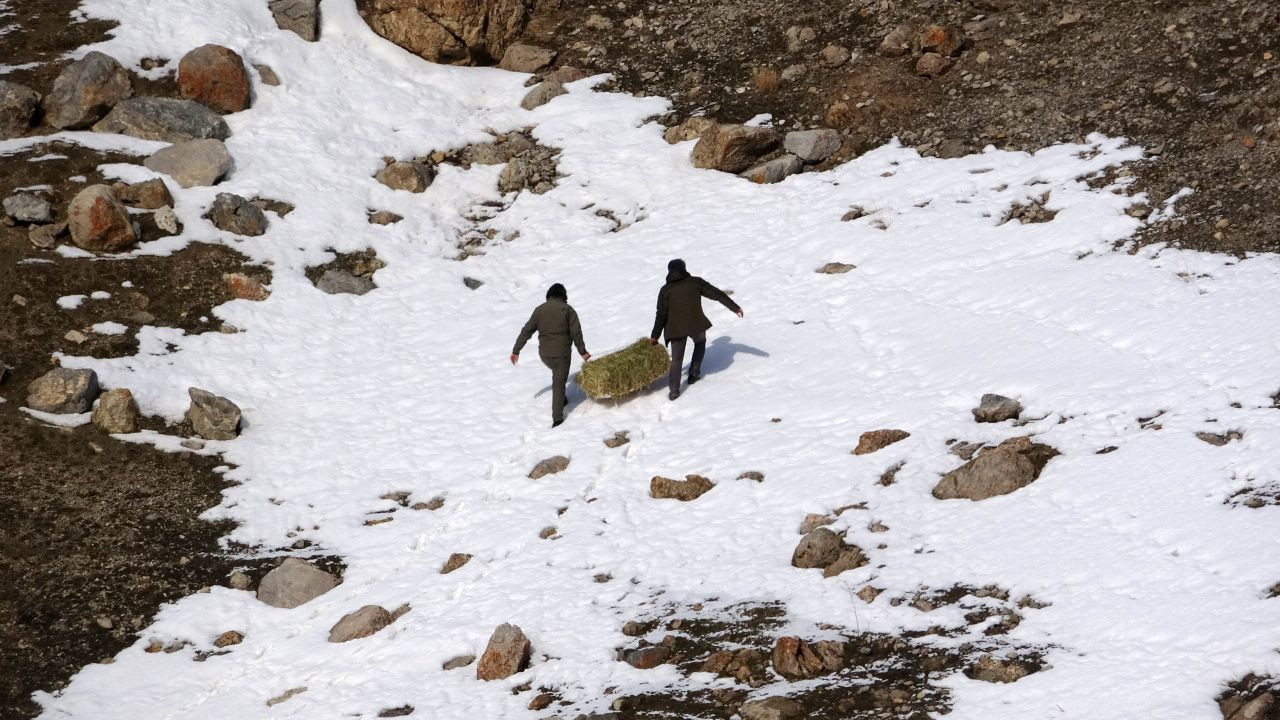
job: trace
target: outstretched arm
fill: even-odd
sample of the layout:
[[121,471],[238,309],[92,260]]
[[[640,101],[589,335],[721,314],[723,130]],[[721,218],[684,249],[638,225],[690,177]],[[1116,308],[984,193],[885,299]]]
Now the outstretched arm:
[[655,317],[655,322],[650,337],[651,341],[656,343],[666,326],[668,317],[668,300],[666,286],[659,293]]
[[723,291],[704,280],[702,285],[701,292],[702,296],[719,302],[736,314],[742,316],[743,313],[741,307],[735,302]]

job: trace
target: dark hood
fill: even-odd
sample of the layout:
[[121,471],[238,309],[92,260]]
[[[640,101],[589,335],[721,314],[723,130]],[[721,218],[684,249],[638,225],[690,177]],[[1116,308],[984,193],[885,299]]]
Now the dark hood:
[[690,277],[683,260],[675,259],[668,264],[668,273],[666,277],[666,282],[670,283],[679,281]]

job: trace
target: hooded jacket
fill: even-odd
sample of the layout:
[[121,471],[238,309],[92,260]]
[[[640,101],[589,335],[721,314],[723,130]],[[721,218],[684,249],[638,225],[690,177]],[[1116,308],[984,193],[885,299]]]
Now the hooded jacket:
[[656,317],[651,337],[656,339],[664,333],[666,342],[679,338],[688,337],[707,331],[713,325],[703,312],[700,299],[705,297],[719,302],[736,314],[741,308],[725,293],[700,277],[692,276],[682,267],[675,267],[669,271],[664,285],[658,294]]
[[513,348],[513,354],[518,355],[536,330],[539,336],[539,356],[545,359],[566,359],[571,357],[571,343],[576,346],[580,354],[587,354],[577,313],[566,301],[556,298],[551,298],[536,308],[522,329]]

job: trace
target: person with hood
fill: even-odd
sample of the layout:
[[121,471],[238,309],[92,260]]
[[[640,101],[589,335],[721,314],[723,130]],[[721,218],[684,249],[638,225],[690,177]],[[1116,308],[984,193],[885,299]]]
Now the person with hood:
[[516,364],[523,348],[536,331],[539,337],[539,355],[542,361],[552,372],[552,402],[553,428],[563,423],[567,381],[569,376],[571,360],[571,347],[575,345],[584,362],[588,361],[591,356],[586,350],[577,313],[567,302],[567,291],[561,283],[555,283],[547,290],[546,301],[535,309],[518,336],[510,357],[511,364]]
[[744,314],[742,308],[725,293],[702,278],[690,275],[682,259],[670,260],[665,284],[659,292],[655,322],[650,338],[651,344],[657,344],[660,335],[665,335],[666,342],[670,345],[671,363],[668,375],[669,399],[674,400],[680,396],[680,377],[687,341],[693,339],[694,346],[687,381],[691,385],[700,379],[702,361],[705,353],[706,331],[713,325],[702,311],[701,299],[705,297],[719,302],[740,317]]

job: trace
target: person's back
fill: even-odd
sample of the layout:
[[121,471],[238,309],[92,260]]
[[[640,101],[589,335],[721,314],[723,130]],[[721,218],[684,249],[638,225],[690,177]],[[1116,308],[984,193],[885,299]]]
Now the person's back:
[[586,350],[577,313],[567,302],[567,292],[562,284],[556,283],[548,289],[545,302],[537,307],[523,327],[513,348],[510,360],[515,364],[522,349],[536,331],[539,337],[539,357],[552,372],[552,398],[553,428],[563,422],[566,399],[566,386],[570,369],[572,348],[575,344],[584,362],[590,359],[590,354]]
[[702,310],[701,299],[705,297],[719,302],[741,318],[743,311],[727,294],[703,279],[689,274],[683,260],[676,259],[669,262],[666,282],[659,292],[654,326],[649,340],[656,344],[661,334],[671,346],[672,363],[669,373],[669,397],[673,400],[679,396],[679,375],[687,342],[692,338],[694,350],[689,372],[689,384],[699,381],[702,361],[705,351],[706,331],[713,326]]

